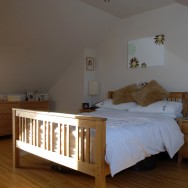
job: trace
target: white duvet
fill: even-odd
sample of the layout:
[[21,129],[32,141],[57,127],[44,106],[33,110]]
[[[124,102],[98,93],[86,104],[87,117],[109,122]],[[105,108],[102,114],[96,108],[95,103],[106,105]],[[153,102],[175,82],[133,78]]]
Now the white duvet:
[[170,157],[173,157],[174,155],[184,143],[183,135],[179,128],[179,127],[175,120],[171,118],[150,113],[139,113],[117,110],[111,110],[101,109],[94,112],[89,113],[89,115],[103,117],[107,117],[106,136],[106,152],[105,161],[109,164],[112,176],[121,171],[133,165],[142,160],[146,157],[156,154],[160,152],[167,151]]

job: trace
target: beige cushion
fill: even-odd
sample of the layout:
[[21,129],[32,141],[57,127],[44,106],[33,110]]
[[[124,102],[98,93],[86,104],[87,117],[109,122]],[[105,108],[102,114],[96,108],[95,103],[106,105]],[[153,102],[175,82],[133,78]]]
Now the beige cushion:
[[132,95],[132,93],[136,91],[137,90],[137,86],[136,84],[132,84],[132,85],[127,86],[118,90],[113,92],[113,104],[118,104],[130,102],[134,102],[135,101]]
[[153,80],[150,82],[149,83],[133,93],[132,94],[132,95],[134,99],[138,104],[142,106],[146,106],[152,103],[162,100],[168,96],[168,92],[154,80]]

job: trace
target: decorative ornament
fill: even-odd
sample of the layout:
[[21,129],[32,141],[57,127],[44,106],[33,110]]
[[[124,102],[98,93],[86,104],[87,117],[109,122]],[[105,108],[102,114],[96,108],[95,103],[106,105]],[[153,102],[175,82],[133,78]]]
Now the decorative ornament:
[[165,38],[166,37],[162,34],[163,35],[156,35],[154,38],[156,46],[157,45],[159,45],[164,44]]
[[139,67],[139,62],[136,57],[135,57],[131,59],[130,62],[130,68],[135,68]]

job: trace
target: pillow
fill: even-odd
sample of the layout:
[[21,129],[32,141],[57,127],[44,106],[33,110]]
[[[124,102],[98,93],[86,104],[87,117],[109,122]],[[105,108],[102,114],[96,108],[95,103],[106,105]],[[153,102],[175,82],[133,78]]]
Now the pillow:
[[132,84],[132,85],[127,86],[118,90],[113,92],[113,104],[119,104],[124,103],[133,102],[135,101],[132,95],[131,94],[137,90],[137,86],[136,84]]
[[100,102],[94,105],[100,108],[110,109],[119,110],[128,110],[137,106],[137,104],[135,102],[123,103],[116,105],[113,104],[112,99],[107,99],[105,100]]
[[153,103],[145,107],[143,106],[137,105],[135,108],[129,109],[129,111],[134,112],[141,112],[152,113],[156,113],[170,116],[175,117],[173,116],[178,117],[180,117],[182,114],[182,110],[183,106],[181,102],[169,101],[160,101]]
[[152,81],[142,87],[136,91],[132,93],[132,95],[134,99],[138,104],[142,106],[146,106],[152,103],[162,100],[168,96],[168,92],[154,80],[152,80]]

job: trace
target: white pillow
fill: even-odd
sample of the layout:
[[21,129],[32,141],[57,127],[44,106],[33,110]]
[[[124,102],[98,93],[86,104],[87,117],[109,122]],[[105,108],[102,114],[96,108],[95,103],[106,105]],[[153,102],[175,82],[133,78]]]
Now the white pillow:
[[147,106],[142,106],[138,105],[134,108],[133,108],[128,111],[137,112],[143,112],[156,113],[167,114],[176,115],[178,116],[182,114],[182,108],[183,106],[181,102],[169,101],[159,101],[154,103],[153,103]]
[[105,100],[100,102],[94,105],[100,108],[110,109],[117,110],[128,110],[136,107],[138,105],[134,102],[123,103],[115,105],[114,105],[112,101],[112,99],[107,99]]

